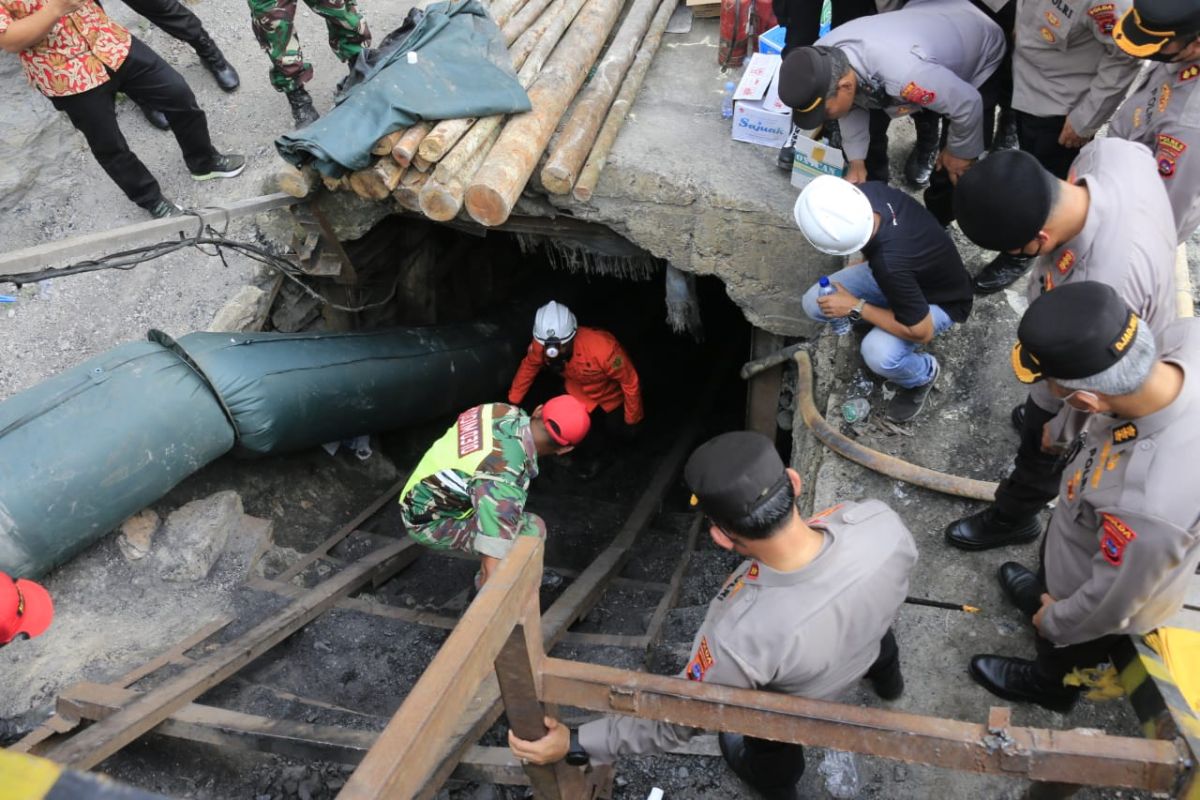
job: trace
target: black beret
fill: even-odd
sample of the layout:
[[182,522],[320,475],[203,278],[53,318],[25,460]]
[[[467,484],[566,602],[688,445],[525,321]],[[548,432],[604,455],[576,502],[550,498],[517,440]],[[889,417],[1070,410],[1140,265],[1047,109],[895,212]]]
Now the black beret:
[[1019,324],[1018,341],[1012,351],[1013,368],[1019,380],[1028,384],[1047,378],[1074,380],[1095,375],[1114,365],[1126,355],[1141,323],[1139,318],[1109,285],[1093,281],[1082,281],[1063,285],[1041,295],[1028,307]]
[[832,81],[832,59],[825,48],[811,47],[800,47],[788,54],[781,64],[778,88],[780,101],[793,109],[793,123],[802,129],[818,128],[826,119],[825,98]]
[[1018,150],[1003,150],[989,155],[968,169],[959,179],[954,191],[954,213],[964,234],[978,246],[990,250],[1009,251],[1021,248],[1034,239],[1049,217],[1053,198],[1054,177],[1031,154]]
[[693,493],[693,504],[698,504],[705,513],[719,520],[727,522],[744,518],[773,496],[788,480],[785,466],[770,439],[759,433],[739,431],[718,435],[695,450],[687,462],[684,472],[685,481]]

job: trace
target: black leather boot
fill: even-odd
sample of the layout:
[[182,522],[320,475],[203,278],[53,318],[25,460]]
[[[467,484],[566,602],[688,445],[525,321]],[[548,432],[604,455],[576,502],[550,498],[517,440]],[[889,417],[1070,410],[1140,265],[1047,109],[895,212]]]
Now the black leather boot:
[[970,661],[970,674],[975,681],[996,696],[1012,701],[1035,703],[1055,712],[1066,713],[1075,705],[1080,691],[1074,687],[1056,686],[1039,676],[1032,661],[995,655],[976,655]]
[[236,90],[240,84],[240,79],[237,72],[228,62],[220,50],[207,32],[203,32],[199,39],[192,44],[194,48],[205,67],[211,72],[220,88],[228,92]]
[[[748,756],[744,737],[740,734],[727,733],[721,732],[718,737],[719,748],[726,762],[735,774],[769,800],[801,800],[794,781],[790,785],[786,783],[767,785],[764,779],[769,776],[764,775],[763,764],[752,764]],[[761,757],[752,760],[762,761]]]
[[302,128],[316,121],[320,116],[313,105],[312,98],[302,86],[286,94],[292,113],[297,128]]
[[1022,276],[1029,267],[1033,260],[1033,256],[1014,255],[1001,252],[974,277],[974,291],[978,294],[990,294],[1001,290],[1009,286]]
[[1008,600],[1026,616],[1033,617],[1041,607],[1041,594],[1045,591],[1035,573],[1017,562],[1005,562],[999,569],[997,575],[998,581]]
[[890,701],[897,699],[903,694],[905,684],[898,659],[891,668],[879,674],[872,674],[868,676],[870,682],[876,694],[882,699]]
[[1035,541],[1041,533],[1041,524],[1036,514],[1028,517],[1013,519],[1002,517],[995,506],[990,506],[982,511],[955,521],[946,527],[944,532],[945,538],[950,545],[966,550],[977,551],[1015,544],[1023,544]]
[[920,112],[912,117],[916,130],[916,142],[906,161],[904,169],[906,181],[914,188],[920,188],[928,185],[937,159],[940,128],[940,117],[930,112]]

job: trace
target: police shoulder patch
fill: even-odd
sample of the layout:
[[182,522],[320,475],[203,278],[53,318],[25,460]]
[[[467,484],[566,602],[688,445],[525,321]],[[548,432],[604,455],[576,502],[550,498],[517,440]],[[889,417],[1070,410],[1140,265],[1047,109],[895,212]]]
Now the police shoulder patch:
[[900,97],[907,101],[918,105],[925,106],[935,101],[936,97],[936,92],[924,88],[915,83],[910,81],[900,92]]
[[1115,3],[1102,3],[1092,6],[1087,12],[1088,16],[1094,20],[1101,35],[1111,37],[1116,24]]
[[1137,538],[1137,534],[1121,519],[1112,514],[1102,513],[1103,531],[1100,542],[1100,549],[1106,561],[1113,566],[1120,566],[1123,562],[1124,552],[1128,545]]
[[686,673],[689,680],[698,681],[703,681],[707,672],[713,666],[714,660],[706,636],[702,636],[699,643],[695,654],[687,666]]
[[1115,444],[1120,444],[1137,438],[1138,432],[1136,425],[1130,422],[1117,427],[1112,430],[1112,442]]

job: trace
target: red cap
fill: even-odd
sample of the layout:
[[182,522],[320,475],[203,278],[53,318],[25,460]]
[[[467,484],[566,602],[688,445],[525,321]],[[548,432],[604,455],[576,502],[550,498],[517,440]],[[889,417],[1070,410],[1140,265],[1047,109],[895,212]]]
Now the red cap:
[[49,594],[41,585],[28,580],[11,578],[7,573],[0,572],[0,645],[7,644],[19,635],[24,634],[31,638],[41,635],[50,625],[53,617],[53,604]]
[[574,396],[564,394],[554,397],[545,403],[542,410],[542,419],[551,438],[561,446],[573,446],[579,444],[586,436],[590,428],[590,418],[586,406]]

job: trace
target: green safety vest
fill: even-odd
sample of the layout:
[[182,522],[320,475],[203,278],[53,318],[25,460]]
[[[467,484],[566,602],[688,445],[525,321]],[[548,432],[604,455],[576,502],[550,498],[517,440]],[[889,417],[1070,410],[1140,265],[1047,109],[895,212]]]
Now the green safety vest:
[[410,476],[400,495],[400,502],[404,501],[417,484],[436,473],[448,470],[458,471],[468,475],[474,474],[480,464],[493,451],[493,426],[494,404],[486,404],[471,408],[460,414],[453,426],[429,448]]

